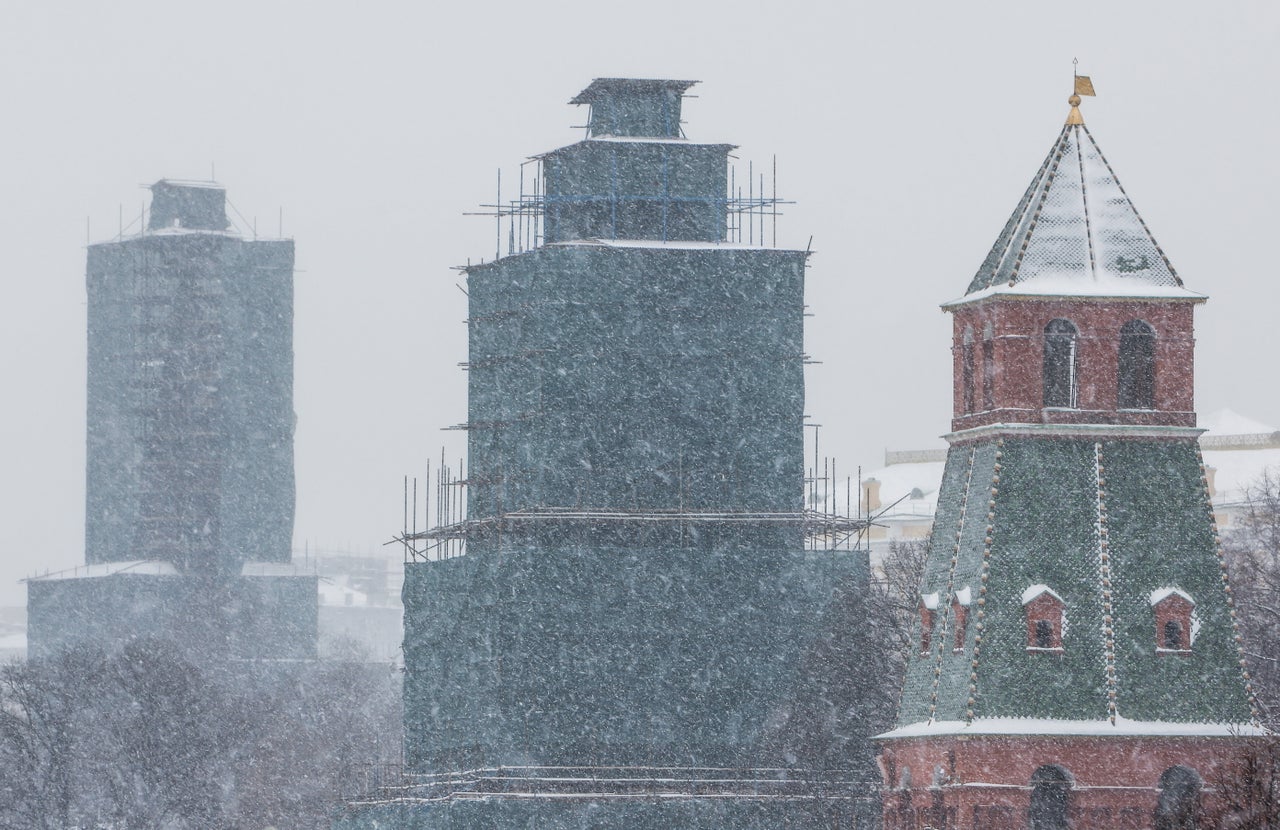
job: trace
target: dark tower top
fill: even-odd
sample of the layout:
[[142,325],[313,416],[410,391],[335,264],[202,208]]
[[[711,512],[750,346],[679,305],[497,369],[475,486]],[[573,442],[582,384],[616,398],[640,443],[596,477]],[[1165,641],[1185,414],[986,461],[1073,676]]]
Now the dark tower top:
[[545,242],[554,243],[588,239],[723,242],[726,234],[729,144],[703,144],[690,142],[680,136],[680,97],[693,81],[597,79],[571,102],[591,105],[590,134],[586,140],[541,155],[545,177]]
[[151,231],[168,228],[181,228],[195,230],[225,231],[229,228],[225,207],[225,190],[213,182],[181,182],[161,180],[151,186],[152,200],[148,227]]
[[589,131],[592,136],[615,136],[677,138],[681,136],[680,123],[682,95],[697,81],[612,78],[600,78],[593,81],[590,85],[571,100],[571,104],[590,105]]

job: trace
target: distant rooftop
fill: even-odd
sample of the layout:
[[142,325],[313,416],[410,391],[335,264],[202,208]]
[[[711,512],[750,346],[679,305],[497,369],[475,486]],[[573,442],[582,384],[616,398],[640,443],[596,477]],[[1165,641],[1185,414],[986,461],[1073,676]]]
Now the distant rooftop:
[[680,120],[682,95],[698,81],[681,80],[612,78],[598,78],[571,100],[571,104],[591,106],[589,129],[591,136],[627,136],[649,138],[681,138]]

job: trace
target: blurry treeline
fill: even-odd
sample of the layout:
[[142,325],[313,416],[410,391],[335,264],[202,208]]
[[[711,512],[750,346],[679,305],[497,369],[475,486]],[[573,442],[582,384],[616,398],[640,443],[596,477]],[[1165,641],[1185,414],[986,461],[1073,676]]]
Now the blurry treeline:
[[389,665],[355,661],[198,666],[165,640],[135,640],[112,652],[86,648],[66,651],[52,659],[0,665],[0,828],[30,830],[170,830],[274,827],[283,830],[323,828],[362,764],[398,759],[401,723],[399,678]]

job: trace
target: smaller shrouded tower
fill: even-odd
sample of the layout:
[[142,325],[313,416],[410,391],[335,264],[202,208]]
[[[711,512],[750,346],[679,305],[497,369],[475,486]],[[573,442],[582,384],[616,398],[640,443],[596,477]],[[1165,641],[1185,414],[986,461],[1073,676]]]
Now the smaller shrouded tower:
[[245,240],[228,228],[224,189],[211,183],[156,182],[147,231],[129,239],[90,246],[87,272],[89,335],[86,558],[89,563],[166,560],[182,571],[238,573],[245,561],[289,561],[293,519],[292,296],[293,242],[288,240]]
[[[919,616],[895,729],[881,736],[885,828],[1121,828],[1209,826],[1183,823],[1188,816],[1218,816],[1224,805],[1209,784],[1237,775],[1247,736],[1258,733],[1199,447],[1193,401],[1193,309],[1206,298],[1185,288],[1087,129],[1073,95],[1068,121],[964,296],[943,306],[953,317],[954,408],[949,449],[918,607]],[[1079,78],[1077,91],[1093,94],[1087,78]]]
[[78,638],[111,641],[143,635],[167,636],[221,653],[223,644],[240,656],[309,656],[315,647],[316,578],[293,575],[289,566],[294,509],[292,304],[294,247],[292,240],[245,240],[227,222],[225,189],[215,183],[162,180],[153,185],[148,223],[137,235],[89,246],[87,270],[88,366],[85,568],[29,581],[30,640],[33,655]]

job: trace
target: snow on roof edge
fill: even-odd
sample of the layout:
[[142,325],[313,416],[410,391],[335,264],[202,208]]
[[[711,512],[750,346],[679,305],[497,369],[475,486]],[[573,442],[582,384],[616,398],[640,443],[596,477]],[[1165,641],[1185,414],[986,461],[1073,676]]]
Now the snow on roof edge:
[[1253,723],[1214,723],[1190,722],[1136,721],[1118,716],[1114,725],[1106,720],[1093,721],[1031,718],[977,718],[968,723],[959,720],[939,721],[919,721],[872,737],[876,740],[889,740],[940,735],[1062,735],[1088,737],[1109,736],[1204,736],[1227,737],[1264,736],[1273,734],[1263,726]]
[[1034,584],[1025,589],[1021,596],[1021,601],[1024,606],[1043,594],[1047,593],[1065,605],[1065,602],[1059,594],[1052,590],[1049,586],[1042,584]]

